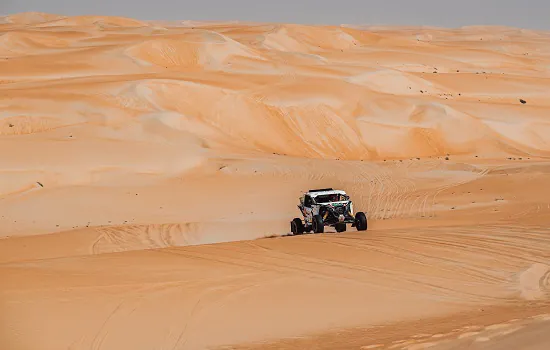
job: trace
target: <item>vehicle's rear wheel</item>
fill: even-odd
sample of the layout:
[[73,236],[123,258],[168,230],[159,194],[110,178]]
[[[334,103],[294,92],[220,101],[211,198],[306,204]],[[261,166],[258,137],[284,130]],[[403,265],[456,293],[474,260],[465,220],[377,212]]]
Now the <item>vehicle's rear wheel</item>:
[[302,221],[298,218],[294,218],[291,222],[291,232],[295,235],[299,235],[304,233],[304,229]]
[[357,212],[355,218],[355,225],[358,231],[363,231],[367,230],[367,219],[365,213],[361,212]]
[[346,223],[337,223],[335,226],[336,231],[339,232],[345,232],[347,227],[346,228]]
[[324,231],[324,225],[323,218],[319,215],[314,215],[312,219],[312,225],[314,233],[323,233]]

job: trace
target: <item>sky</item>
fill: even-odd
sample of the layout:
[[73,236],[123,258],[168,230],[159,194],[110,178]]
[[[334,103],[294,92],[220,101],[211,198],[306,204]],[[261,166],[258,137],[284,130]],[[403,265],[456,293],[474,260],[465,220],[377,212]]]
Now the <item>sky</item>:
[[402,25],[416,25],[450,27],[457,27],[467,25],[500,25],[525,28],[550,30],[550,0],[394,0],[196,0],[192,1],[186,0],[0,0],[0,14],[6,15],[21,12],[37,11],[65,15],[103,15],[128,17],[144,20],[214,20],[315,24]]

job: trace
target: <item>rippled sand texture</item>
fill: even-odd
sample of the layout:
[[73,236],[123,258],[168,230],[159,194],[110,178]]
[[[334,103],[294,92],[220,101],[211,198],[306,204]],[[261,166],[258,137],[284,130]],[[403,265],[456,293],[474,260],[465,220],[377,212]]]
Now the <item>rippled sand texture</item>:
[[[548,345],[550,297],[550,33],[498,27],[436,28],[335,27],[241,23],[150,22],[108,17],[63,17],[49,14],[27,13],[0,18],[0,348],[13,350],[34,349],[287,349],[516,349]],[[351,195],[357,209],[368,213],[369,231],[316,235],[288,236],[290,219],[299,215],[296,206],[301,191],[317,187],[343,188]]]

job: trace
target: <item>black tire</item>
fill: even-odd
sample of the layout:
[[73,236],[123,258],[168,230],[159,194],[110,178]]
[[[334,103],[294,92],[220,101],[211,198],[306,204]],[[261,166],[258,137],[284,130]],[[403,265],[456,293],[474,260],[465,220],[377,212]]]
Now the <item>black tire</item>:
[[368,226],[367,224],[367,220],[366,216],[364,212],[357,212],[355,218],[355,225],[358,231],[366,231]]
[[312,225],[314,233],[323,233],[324,231],[324,225],[323,218],[319,215],[314,215],[312,219]]
[[336,231],[339,232],[345,232],[347,228],[345,223],[337,223],[335,226]]
[[291,222],[291,232],[295,235],[300,235],[304,233],[304,227],[302,221],[298,218],[294,218]]

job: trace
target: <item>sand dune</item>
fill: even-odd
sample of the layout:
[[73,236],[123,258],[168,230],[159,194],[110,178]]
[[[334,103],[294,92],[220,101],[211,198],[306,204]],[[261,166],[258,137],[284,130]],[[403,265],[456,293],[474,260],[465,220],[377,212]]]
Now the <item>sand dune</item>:
[[127,54],[135,60],[142,61],[159,67],[172,68],[179,67],[184,69],[197,68],[206,69],[211,67],[215,69],[220,65],[227,65],[234,56],[235,59],[244,58],[256,59],[263,60],[260,54],[238,42],[213,31],[190,30],[192,32],[184,34],[172,39],[159,39],[147,40],[143,42],[132,46],[127,49]]
[[[426,28],[355,26],[309,26],[293,24],[147,21],[105,16],[68,17],[41,13],[22,13],[0,18],[0,317],[1,349],[321,349],[517,349],[547,349],[550,306],[550,160],[550,33],[503,27]],[[369,231],[297,236],[288,235],[301,191],[317,187],[344,188],[369,219]]]

